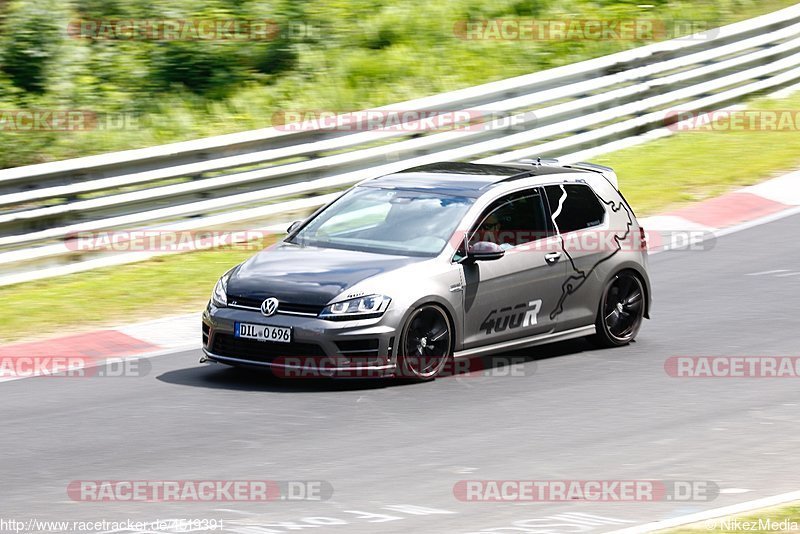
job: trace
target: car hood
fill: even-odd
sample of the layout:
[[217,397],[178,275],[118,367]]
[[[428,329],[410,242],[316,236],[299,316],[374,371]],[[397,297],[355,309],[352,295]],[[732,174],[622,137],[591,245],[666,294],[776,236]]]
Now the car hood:
[[287,243],[280,243],[248,259],[233,272],[228,282],[227,289],[229,300],[252,300],[260,302],[269,297],[277,297],[281,302],[312,306],[322,306],[360,281],[429,258],[398,256],[327,248],[303,247]]

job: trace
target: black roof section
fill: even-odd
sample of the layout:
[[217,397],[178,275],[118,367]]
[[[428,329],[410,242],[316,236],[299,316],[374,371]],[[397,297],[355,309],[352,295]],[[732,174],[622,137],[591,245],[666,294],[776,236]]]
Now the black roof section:
[[554,165],[514,164],[493,165],[457,162],[439,162],[411,168],[370,180],[361,185],[391,188],[425,190],[446,192],[462,196],[477,197],[483,194],[488,187],[498,183],[534,176],[568,173],[576,173],[591,172],[585,170]]

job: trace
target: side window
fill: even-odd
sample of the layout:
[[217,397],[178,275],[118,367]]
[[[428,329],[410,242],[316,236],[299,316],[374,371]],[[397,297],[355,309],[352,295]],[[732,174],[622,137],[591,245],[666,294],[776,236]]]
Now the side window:
[[546,237],[551,230],[548,217],[545,210],[543,194],[539,187],[505,196],[492,203],[481,216],[470,238],[470,243],[481,241],[487,241],[495,243],[504,248],[509,248]]
[[585,229],[602,224],[606,214],[604,207],[593,191],[589,186],[578,184],[565,184],[563,185],[546,186],[546,192],[549,206],[558,230],[562,233]]

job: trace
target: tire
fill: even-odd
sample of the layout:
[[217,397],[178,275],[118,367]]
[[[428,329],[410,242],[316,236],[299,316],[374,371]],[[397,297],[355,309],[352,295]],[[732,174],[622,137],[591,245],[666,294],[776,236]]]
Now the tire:
[[607,283],[600,302],[596,319],[596,334],[587,338],[598,347],[617,347],[626,345],[635,339],[643,320],[645,309],[645,291],[641,278],[632,271],[625,270],[618,273]]
[[433,380],[442,373],[452,359],[453,351],[453,332],[448,315],[439,305],[427,304],[418,308],[411,313],[401,335],[398,350],[398,363],[396,377],[416,381],[424,381]]

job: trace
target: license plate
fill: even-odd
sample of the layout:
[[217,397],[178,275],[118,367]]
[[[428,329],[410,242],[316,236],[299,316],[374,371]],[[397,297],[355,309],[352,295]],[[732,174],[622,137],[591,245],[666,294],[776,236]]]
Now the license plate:
[[291,328],[287,327],[281,327],[265,325],[241,323],[235,323],[235,335],[236,337],[275,342],[286,343],[291,343]]

